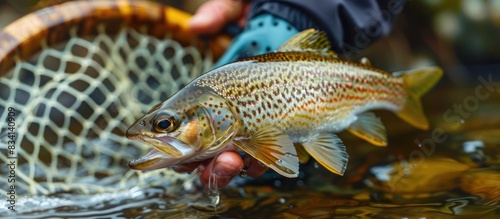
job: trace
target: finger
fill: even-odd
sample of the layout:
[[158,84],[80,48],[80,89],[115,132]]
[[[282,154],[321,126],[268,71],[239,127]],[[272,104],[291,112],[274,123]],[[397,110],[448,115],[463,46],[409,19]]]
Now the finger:
[[241,17],[243,12],[243,4],[241,0],[211,0],[201,6],[197,11],[190,21],[190,27],[194,32],[201,33],[206,33],[208,34],[218,32],[224,25],[230,21],[235,20]]
[[257,160],[251,157],[247,157],[250,159],[249,162],[245,162],[245,166],[247,166],[248,167],[246,171],[247,171],[247,175],[254,178],[259,176],[265,173],[268,168],[263,164]]
[[235,152],[231,151],[226,151],[228,152],[224,152],[210,162],[202,173],[200,177],[200,182],[206,187],[204,188],[209,188],[210,177],[212,174],[215,178],[214,182],[215,182],[217,188],[222,188],[226,186],[236,175],[238,175],[243,167],[243,162],[239,154]]
[[243,2],[242,15],[236,20],[238,25],[242,27],[244,27],[246,25],[247,21],[247,16],[245,15],[248,15],[251,9],[251,4],[250,6],[249,1],[245,1]]

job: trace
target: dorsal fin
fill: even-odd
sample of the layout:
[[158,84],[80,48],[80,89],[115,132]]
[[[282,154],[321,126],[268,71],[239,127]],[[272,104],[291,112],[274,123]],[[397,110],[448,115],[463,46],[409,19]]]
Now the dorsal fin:
[[336,53],[332,49],[331,51],[331,46],[329,41],[325,32],[313,29],[307,29],[295,35],[283,44],[276,50],[279,52],[289,52],[293,51],[298,52],[302,52],[307,51],[312,52],[316,52],[329,57],[336,58],[338,57]]

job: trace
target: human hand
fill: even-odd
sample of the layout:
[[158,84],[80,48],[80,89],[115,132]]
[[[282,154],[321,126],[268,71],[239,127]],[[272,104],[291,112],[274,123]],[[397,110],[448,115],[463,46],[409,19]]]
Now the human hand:
[[[200,175],[200,181],[205,188],[208,188],[210,176],[214,174],[217,188],[221,188],[225,186],[237,175],[245,168],[248,176],[253,177],[257,177],[263,174],[268,168],[262,165],[258,161],[251,157],[247,157],[244,161],[239,154],[233,151],[225,151],[215,158],[200,162],[177,165],[173,169],[178,172],[191,172],[199,166],[204,164],[205,168]],[[246,15],[250,10],[249,2],[244,0],[210,0],[202,5],[193,16],[190,22],[190,28],[195,32],[201,34],[212,34],[221,30],[228,22],[235,21],[243,27],[246,22]]]
[[172,168],[177,172],[183,173],[186,172],[190,172],[197,168],[200,165],[206,165],[205,169],[201,172],[200,176],[200,180],[204,188],[208,188],[210,177],[212,174],[215,176],[215,180],[217,188],[222,188],[226,186],[229,182],[245,168],[248,176],[253,177],[257,177],[263,174],[268,168],[253,158],[249,156],[244,161],[238,153],[234,151],[225,151],[215,158],[204,161],[177,165]]
[[246,15],[248,12],[250,7],[248,2],[243,0],[210,0],[203,4],[197,11],[192,18],[190,22],[190,29],[196,33],[205,34],[212,34],[217,32],[221,30],[228,22],[233,21],[237,21],[239,25],[243,26],[246,22]]

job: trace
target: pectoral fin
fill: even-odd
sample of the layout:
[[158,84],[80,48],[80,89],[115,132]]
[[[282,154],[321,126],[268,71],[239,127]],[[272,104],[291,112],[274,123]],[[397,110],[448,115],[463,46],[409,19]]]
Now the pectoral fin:
[[387,142],[386,131],[385,126],[381,123],[380,118],[376,117],[374,113],[370,112],[364,112],[366,113],[359,114],[357,119],[347,130],[353,134],[361,138],[374,145],[379,146],[387,146]]
[[291,178],[297,177],[299,172],[299,162],[294,145],[287,135],[281,130],[273,126],[267,126],[260,129],[250,138],[235,140],[233,143],[241,149],[267,166],[271,168],[283,176]]
[[348,159],[348,155],[344,146],[341,140],[337,135],[333,134],[325,133],[321,133],[314,137],[308,142],[303,143],[304,149],[318,162],[326,168],[332,172],[341,175],[343,175],[347,165]]

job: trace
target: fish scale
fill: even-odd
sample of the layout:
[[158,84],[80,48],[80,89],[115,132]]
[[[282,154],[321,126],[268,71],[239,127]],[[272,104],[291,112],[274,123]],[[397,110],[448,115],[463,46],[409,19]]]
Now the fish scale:
[[[402,107],[407,96],[402,78],[393,77],[388,73],[370,69],[370,67],[344,61],[313,53],[287,52],[289,53],[272,53],[252,58],[248,60],[242,60],[239,64],[231,65],[217,69],[199,78],[187,86],[211,88],[222,97],[232,102],[240,116],[244,121],[246,133],[238,133],[243,136],[252,135],[260,126],[268,124],[275,124],[295,138],[305,138],[309,133],[324,129],[331,131],[338,131],[346,128],[344,121],[350,117],[359,107],[369,111],[375,105],[384,105],[387,109],[396,110]],[[328,125],[318,126],[320,121],[330,121]]]
[[441,69],[433,67],[414,70],[401,74],[395,75],[373,68],[365,58],[359,63],[341,60],[330,48],[326,35],[322,32],[311,29],[301,32],[282,45],[276,52],[248,58],[217,68],[195,79],[184,88],[139,119],[127,132],[127,138],[140,140],[155,148],[150,153],[129,163],[130,168],[142,170],[154,169],[203,160],[214,157],[226,150],[240,149],[282,175],[288,177],[297,177],[299,172],[299,160],[305,162],[311,156],[333,173],[343,175],[349,157],[341,140],[335,133],[345,130],[377,146],[387,146],[387,139],[384,127],[379,118],[369,111],[373,109],[386,109],[394,112],[402,119],[418,128],[427,129],[429,125],[423,113],[419,98],[437,82],[442,74]]

